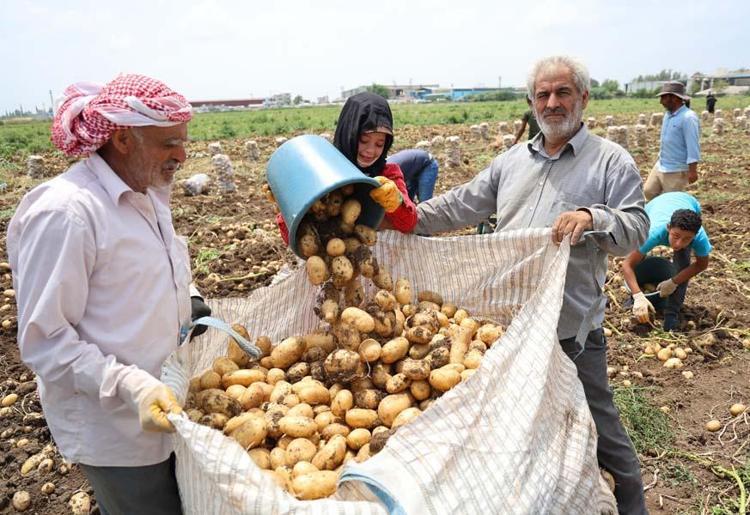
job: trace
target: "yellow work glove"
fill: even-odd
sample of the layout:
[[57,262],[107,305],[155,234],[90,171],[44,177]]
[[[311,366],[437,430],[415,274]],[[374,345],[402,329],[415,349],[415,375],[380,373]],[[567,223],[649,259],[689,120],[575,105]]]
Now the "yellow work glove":
[[649,322],[649,312],[656,312],[652,304],[645,296],[644,292],[639,292],[633,295],[633,313],[634,315],[640,323],[645,323]]
[[381,186],[370,191],[370,195],[373,200],[383,207],[386,213],[393,213],[403,202],[403,198],[395,183],[391,180],[382,176],[378,176],[374,178],[381,184]]
[[167,418],[168,413],[180,414],[182,410],[173,391],[167,386],[148,373],[133,366],[121,381],[118,387],[118,392],[121,398],[130,405],[132,410],[138,413],[140,425],[144,431],[169,432],[174,432],[175,428]]
[[174,432],[175,428],[167,418],[168,413],[180,414],[182,410],[178,403],[174,393],[170,388],[161,383],[145,391],[143,397],[138,406],[138,412],[141,426],[145,431],[168,432]]

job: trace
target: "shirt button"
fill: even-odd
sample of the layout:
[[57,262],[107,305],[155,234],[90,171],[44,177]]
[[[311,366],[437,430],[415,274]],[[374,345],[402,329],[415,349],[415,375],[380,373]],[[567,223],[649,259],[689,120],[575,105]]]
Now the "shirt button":
[[542,181],[538,183],[540,184],[538,185],[542,186],[543,185],[543,181]]

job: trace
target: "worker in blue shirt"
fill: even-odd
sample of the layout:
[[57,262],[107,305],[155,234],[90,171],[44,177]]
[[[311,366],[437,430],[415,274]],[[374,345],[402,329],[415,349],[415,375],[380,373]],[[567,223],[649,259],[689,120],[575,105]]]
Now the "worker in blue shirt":
[[[654,307],[642,291],[637,281],[634,269],[654,247],[661,245],[671,247],[673,251],[673,261],[676,271],[675,275],[659,283],[657,287],[660,297],[668,298],[664,312],[663,330],[668,331],[679,329],[679,314],[685,298],[688,281],[708,267],[710,253],[712,249],[708,236],[702,225],[700,205],[696,198],[686,192],[669,192],[658,196],[646,204],[645,209],[650,222],[649,236],[644,244],[637,250],[630,253],[622,263],[623,277],[633,296],[633,314],[641,323],[649,321],[649,311],[654,311]],[[695,253],[696,259],[691,262],[691,252]]]
[[663,84],[662,89],[658,95],[661,103],[667,111],[664,117],[662,126],[659,157],[644,184],[644,194],[647,201],[664,192],[677,191],[684,191],[688,185],[698,181],[698,163],[700,159],[700,122],[696,113],[688,108],[685,104],[690,98],[685,92],[685,87],[680,81],[670,81]]
[[400,151],[388,157],[386,162],[398,164],[403,173],[407,187],[408,194],[411,200],[416,203],[425,201],[432,198],[439,169],[438,161],[429,153],[420,149],[409,149]]

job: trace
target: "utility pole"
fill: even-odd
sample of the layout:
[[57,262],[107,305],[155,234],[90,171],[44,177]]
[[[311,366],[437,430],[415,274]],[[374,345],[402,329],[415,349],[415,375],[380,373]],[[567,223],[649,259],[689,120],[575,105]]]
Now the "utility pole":
[[502,77],[500,76],[498,76],[498,89],[502,89]]

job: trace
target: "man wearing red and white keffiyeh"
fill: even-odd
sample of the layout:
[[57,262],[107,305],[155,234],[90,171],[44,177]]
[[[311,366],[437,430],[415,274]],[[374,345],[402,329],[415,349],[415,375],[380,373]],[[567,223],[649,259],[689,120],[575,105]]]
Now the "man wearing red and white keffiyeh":
[[52,128],[52,142],[67,155],[85,157],[60,176],[37,186],[22,199],[9,225],[7,244],[18,301],[18,342],[22,360],[36,373],[41,401],[50,430],[61,453],[68,460],[79,464],[93,487],[101,513],[180,513],[181,504],[175,477],[171,437],[165,433],[175,430],[166,415],[182,412],[173,390],[159,380],[163,360],[178,347],[181,328],[190,327],[197,301],[191,298],[190,261],[184,241],[175,235],[168,203],[174,174],[186,157],[187,123],[192,117],[191,107],[184,97],[156,79],[133,74],[120,76],[103,86],[80,82],[67,88],[58,106]]

